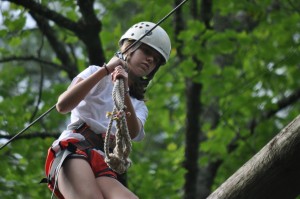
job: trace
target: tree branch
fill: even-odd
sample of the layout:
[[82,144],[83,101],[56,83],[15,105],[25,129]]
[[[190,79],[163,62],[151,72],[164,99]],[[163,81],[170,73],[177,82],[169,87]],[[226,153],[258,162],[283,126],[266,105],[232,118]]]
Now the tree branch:
[[[54,31],[50,27],[48,24],[48,20],[52,20],[59,26],[67,29],[71,31],[79,37],[83,42],[86,46],[88,53],[90,64],[101,65],[105,62],[105,57],[101,42],[99,36],[101,29],[101,22],[97,18],[95,12],[93,8],[94,0],[77,0],[78,5],[82,14],[82,18],[77,22],[72,21],[56,12],[52,10],[33,0],[5,0],[29,9],[30,13],[37,22],[39,26],[42,31],[46,36],[50,43],[53,48],[58,47],[54,49],[57,55],[64,65],[65,65],[70,78],[72,78],[78,74],[78,70],[70,61],[70,58],[63,56],[64,46],[57,43],[53,41],[57,40],[53,35]],[[62,59],[69,59],[68,61]]]
[[300,89],[296,89],[292,94],[285,98],[283,98],[277,102],[277,104],[276,108],[268,110],[262,113],[260,118],[254,118],[250,121],[249,122],[249,126],[248,124],[251,133],[250,133],[251,135],[255,133],[255,129],[259,123],[271,118],[272,117],[277,113],[282,110],[298,102],[300,98]]
[[[273,116],[278,112],[291,105],[299,101],[300,97],[300,89],[296,89],[294,93],[292,93],[289,97],[281,99],[277,104],[277,108],[265,111],[260,119],[254,119],[249,122],[250,123],[249,127],[250,127],[251,134],[252,136],[254,132],[257,125],[262,122],[266,120],[271,118]],[[235,150],[238,145],[237,144],[237,143],[241,138],[238,133],[237,136],[233,138],[229,145],[227,147],[228,152],[230,153]],[[219,197],[221,193],[224,188],[219,188],[208,198],[214,198],[216,194]],[[223,161],[219,159],[219,160],[216,161],[217,165],[216,171]],[[228,179],[225,183],[224,181],[224,186],[231,186],[228,181],[231,181]],[[275,137],[272,142],[277,142]],[[238,198],[246,198],[248,197],[243,197],[239,196]],[[295,121],[299,122],[300,117]],[[214,161],[213,163],[210,163],[210,165],[214,165]],[[238,174],[237,175],[237,171],[236,174],[234,178],[236,178]],[[227,196],[225,197],[222,196],[223,199],[227,198]],[[226,192],[229,192],[229,190],[226,190]],[[232,199],[232,196],[228,197]],[[230,194],[234,194],[235,193],[230,193]],[[229,194],[229,193],[225,193],[228,194]],[[241,193],[236,193],[239,194]]]
[[288,199],[293,199],[300,194],[299,186],[300,180],[300,161],[299,157],[300,151],[300,116],[298,116],[252,158],[228,179],[206,199],[222,198],[223,199],[262,199],[266,198],[279,199],[283,198]]
[[300,97],[300,89],[297,89],[289,96],[280,100],[277,104],[277,107],[278,108],[267,111],[263,114],[262,114],[264,119],[267,119],[273,116],[278,112],[291,105],[299,101]]
[[97,28],[99,28],[99,33],[101,30],[101,24],[96,15],[94,11],[93,4],[94,4],[94,0],[77,0],[78,5],[80,9],[82,16],[81,22],[85,23],[83,24],[88,24],[92,26],[96,25]]
[[300,8],[297,7],[291,0],[287,0],[288,4],[292,7],[292,9],[298,13],[299,15],[300,13]]
[[[56,138],[58,138],[60,135],[60,133],[47,133],[37,132],[33,132],[35,133],[31,133],[24,135],[19,136],[14,139],[17,140],[26,139],[41,138],[43,139],[51,137]],[[10,139],[15,135],[1,135],[0,133],[0,139]]]
[[66,69],[61,65],[56,64],[52,62],[51,62],[38,58],[34,56],[11,56],[9,57],[5,57],[1,59],[0,58],[0,63],[10,62],[15,61],[33,61],[44,64],[48,65],[59,70],[62,69]]
[[[29,123],[31,123],[36,115],[39,109],[39,106],[41,102],[42,98],[43,89],[44,81],[44,68],[42,64],[40,62],[39,66],[40,64],[40,77],[39,92],[37,102],[35,106],[35,108],[33,112],[29,121]],[[44,44],[44,37],[42,37],[41,40],[41,44],[37,51],[37,55],[40,60],[41,57],[41,52],[43,48]]]
[[105,57],[101,41],[99,37],[99,33],[101,32],[102,26],[101,22],[97,19],[95,12],[93,8],[94,0],[77,0],[77,2],[83,17],[79,22],[80,23],[82,28],[80,32],[76,32],[77,36],[84,42],[87,48],[88,53],[90,62],[90,64],[101,65],[105,62]]
[[70,79],[72,79],[78,74],[78,70],[76,66],[74,64],[69,56],[69,55],[64,44],[58,40],[54,30],[49,26],[48,20],[41,16],[31,11],[30,12],[31,16],[35,19],[41,31],[46,37],[54,51],[57,56],[65,67],[64,69],[65,69],[68,74]]
[[61,27],[65,28],[74,32],[78,32],[80,28],[80,26],[79,24],[75,22],[70,20],[62,15],[35,1],[33,0],[5,0],[3,1],[8,1],[24,7],[25,8],[48,19],[51,20]]

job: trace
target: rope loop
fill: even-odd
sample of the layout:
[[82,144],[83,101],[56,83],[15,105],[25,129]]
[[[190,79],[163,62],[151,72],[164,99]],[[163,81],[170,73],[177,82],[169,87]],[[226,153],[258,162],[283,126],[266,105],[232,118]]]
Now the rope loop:
[[[124,173],[129,168],[131,164],[131,160],[129,159],[129,155],[131,151],[132,147],[131,140],[128,129],[126,119],[126,111],[125,98],[124,79],[118,79],[114,84],[112,95],[114,103],[114,107],[112,112],[107,114],[110,119],[105,137],[104,145],[105,157],[105,161],[111,169],[120,174]],[[115,120],[117,129],[115,136],[115,146],[112,153],[109,152],[109,147],[111,128]]]

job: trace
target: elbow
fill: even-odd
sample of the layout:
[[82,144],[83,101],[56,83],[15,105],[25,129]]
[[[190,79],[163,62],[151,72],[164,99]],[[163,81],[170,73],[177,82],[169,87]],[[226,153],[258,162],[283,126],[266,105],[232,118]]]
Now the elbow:
[[132,140],[137,138],[138,136],[139,138],[139,135],[142,130],[140,127],[138,128],[131,129],[130,134],[130,136]]
[[138,141],[140,141],[144,139],[145,134],[143,130],[141,130],[141,131],[136,133],[135,135],[131,136],[131,140]]
[[133,140],[134,139],[138,136],[138,132],[131,132],[130,134],[130,138]]
[[143,132],[143,126],[141,122],[137,117],[135,121],[136,121],[136,122],[129,124],[128,125],[128,129],[130,133],[130,138],[132,139],[136,139],[136,136],[137,138],[142,130]]
[[63,105],[63,104],[58,102],[56,105],[56,109],[59,113],[64,114],[69,113],[67,112],[71,112],[67,109],[67,107]]

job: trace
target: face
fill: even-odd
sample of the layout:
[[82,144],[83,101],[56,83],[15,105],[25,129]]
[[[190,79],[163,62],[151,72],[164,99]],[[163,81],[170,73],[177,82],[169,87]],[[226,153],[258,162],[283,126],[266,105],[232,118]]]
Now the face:
[[147,75],[154,70],[157,65],[161,62],[161,57],[159,53],[155,50],[149,46],[145,45],[146,44],[141,44],[141,45],[137,50],[133,52],[129,60],[128,59],[129,63],[128,64],[131,72],[135,75],[139,77],[142,77]]

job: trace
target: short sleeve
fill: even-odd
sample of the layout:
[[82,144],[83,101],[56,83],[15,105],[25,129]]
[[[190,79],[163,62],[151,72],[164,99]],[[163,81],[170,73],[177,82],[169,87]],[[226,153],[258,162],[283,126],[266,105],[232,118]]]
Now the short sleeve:
[[100,67],[95,65],[92,65],[90,66],[77,75],[77,77],[79,77],[83,79],[85,79],[90,76],[90,75],[94,73],[98,70],[100,69]]
[[87,78],[98,70],[100,69],[100,67],[95,65],[92,65],[90,66],[78,74],[72,81],[70,85],[71,86],[77,82],[79,78],[84,79],[86,79]]
[[137,118],[141,121],[142,125],[142,128],[138,135],[132,140],[134,141],[141,141],[145,136],[144,126],[148,115],[148,110],[146,106],[144,101],[136,100],[138,99],[131,98],[132,100],[133,106],[134,106]]

